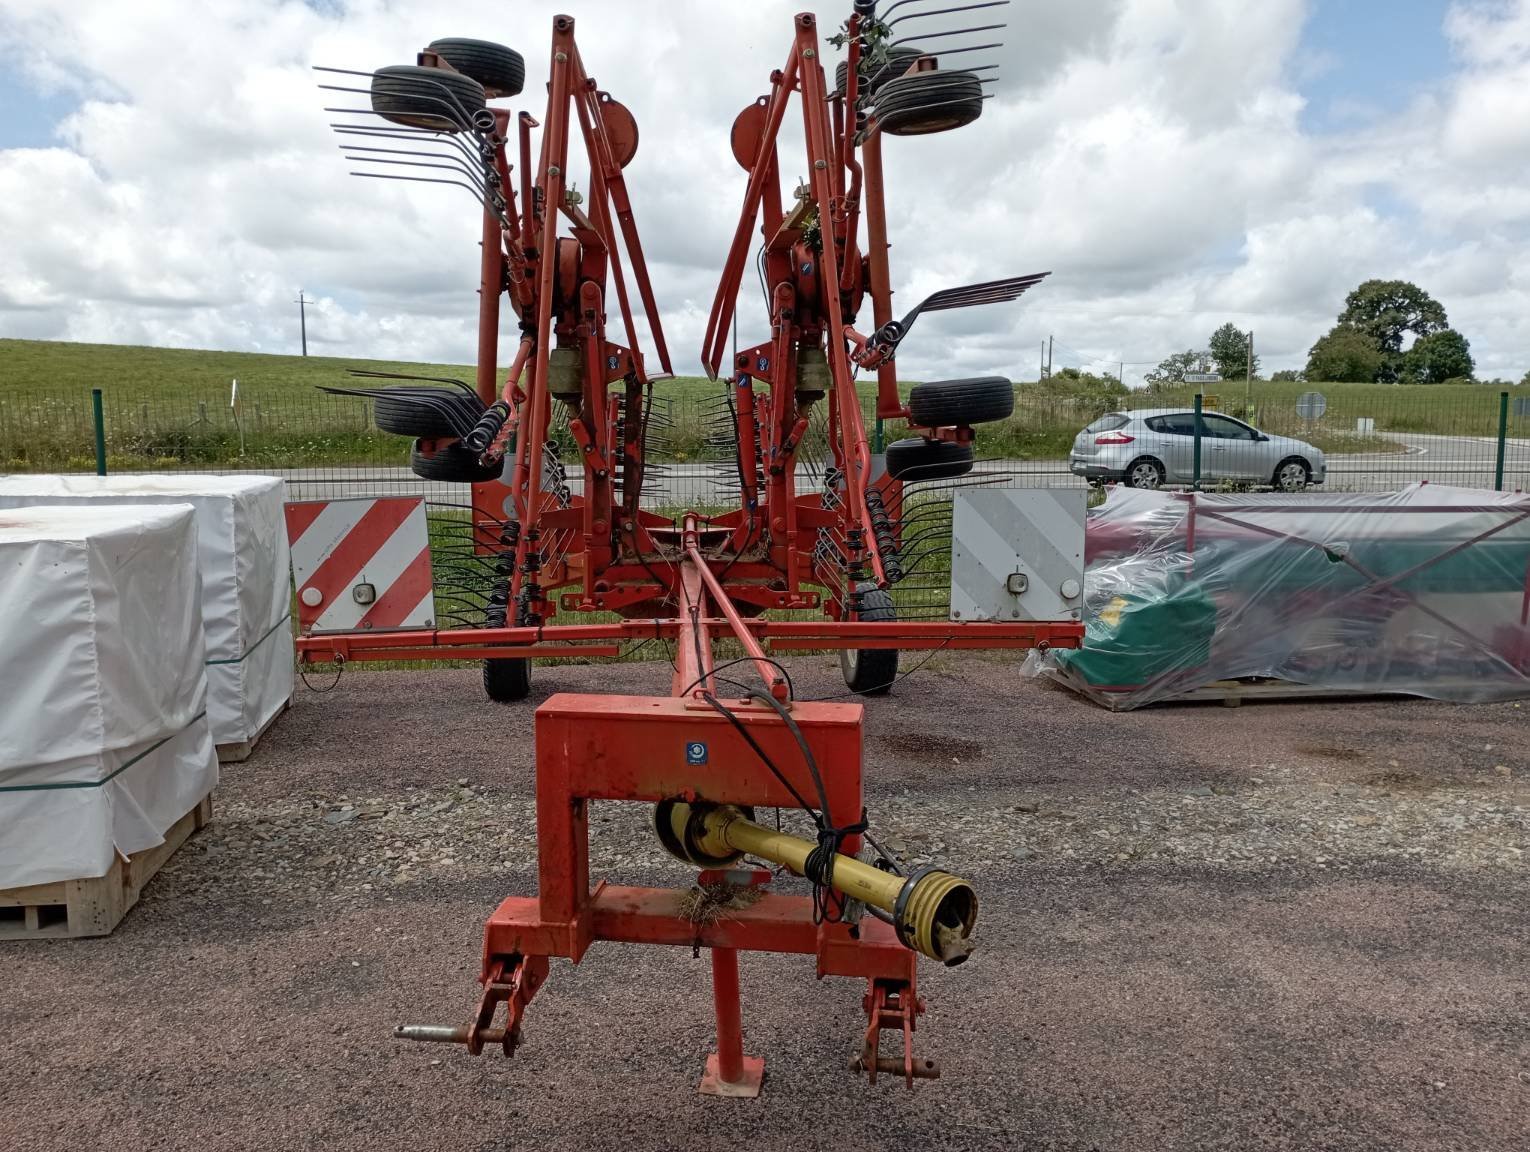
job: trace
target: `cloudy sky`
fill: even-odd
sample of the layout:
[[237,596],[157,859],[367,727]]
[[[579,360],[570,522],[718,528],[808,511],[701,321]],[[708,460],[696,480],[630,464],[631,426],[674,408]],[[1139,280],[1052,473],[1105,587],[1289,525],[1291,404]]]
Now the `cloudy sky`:
[[[1055,275],[1021,302],[924,320],[899,357],[909,378],[994,372],[1034,379],[1042,341],[1055,335],[1056,363],[1112,370],[1124,360],[1129,384],[1168,353],[1199,345],[1225,319],[1254,330],[1265,369],[1299,366],[1354,285],[1367,277],[1412,278],[1436,296],[1472,343],[1481,375],[1519,379],[1530,366],[1530,0],[1013,0],[996,94],[977,123],[954,133],[887,143],[895,285],[904,303],[949,284],[1046,269]],[[460,0],[450,5],[370,0],[0,0],[0,335],[293,353],[298,288],[320,301],[310,313],[311,350],[330,355],[468,361],[474,348],[477,214],[464,191],[351,178],[327,128],[312,63],[367,69],[407,61],[429,39],[452,34],[504,41],[527,55],[528,91],[513,106],[539,110],[553,12],[573,13],[589,70],[639,118],[642,148],[627,174],[678,372],[696,372],[704,319],[737,214],[743,176],[727,149],[729,123],[784,61],[796,2],[702,0]],[[742,316],[743,340],[762,339],[763,311],[751,295]],[[849,7],[819,7],[826,31]]]

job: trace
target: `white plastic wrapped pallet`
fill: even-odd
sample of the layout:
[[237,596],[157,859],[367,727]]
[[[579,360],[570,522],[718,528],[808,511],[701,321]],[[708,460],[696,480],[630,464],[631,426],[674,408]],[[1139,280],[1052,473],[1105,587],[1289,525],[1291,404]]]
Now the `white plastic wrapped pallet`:
[[281,479],[267,476],[220,476],[196,474],[136,474],[102,477],[79,475],[24,475],[0,477],[0,509],[41,505],[190,503],[196,510],[202,587],[202,612],[206,633],[209,718],[216,743],[226,745],[251,742],[291,698],[294,685],[294,649],[289,621],[290,607],[288,543],[284,521],[285,485]]
[[219,778],[216,754],[206,715],[207,688],[194,509],[179,506],[45,507],[0,511],[0,871],[0,888],[104,875],[116,852],[127,855],[160,844],[166,830],[207,796]]

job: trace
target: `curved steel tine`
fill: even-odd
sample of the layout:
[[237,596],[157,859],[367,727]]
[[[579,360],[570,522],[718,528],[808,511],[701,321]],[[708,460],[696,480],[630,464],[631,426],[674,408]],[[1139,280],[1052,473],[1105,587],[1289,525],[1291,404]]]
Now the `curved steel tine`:
[[1007,28],[1007,23],[998,25],[980,26],[934,32],[922,32],[915,36],[887,42],[889,48],[898,46],[909,42],[914,39],[923,40],[948,37],[993,30],[1003,30]]
[[[1000,48],[1004,47],[1004,42],[989,43],[962,47],[943,48],[939,51],[925,54],[938,59],[945,56]],[[928,39],[927,35],[914,38],[917,39]]]
[[478,182],[472,172],[460,164],[452,163],[430,163],[389,159],[385,157],[355,156],[347,154],[346,159],[356,162],[368,162],[382,164],[432,168],[460,173],[472,181],[480,200],[488,200],[488,193],[486,186]]
[[884,19],[883,23],[890,28],[908,20],[960,12],[1008,5],[1011,0],[985,0],[983,2],[918,12],[912,12],[895,20],[888,21]]
[[[477,191],[470,185],[461,181],[441,178],[419,177],[387,173],[353,171],[348,174],[355,176],[399,180],[415,182],[426,182],[458,186],[468,190],[482,203]],[[499,221],[503,224],[508,222],[501,216]]]
[[358,135],[384,139],[393,139],[405,142],[428,142],[434,144],[450,144],[469,162],[483,163],[487,170],[488,166],[480,150],[470,147],[459,138],[461,134],[434,132],[429,130],[400,128],[396,131],[368,125],[352,126],[341,124],[331,124],[332,129],[339,135]]

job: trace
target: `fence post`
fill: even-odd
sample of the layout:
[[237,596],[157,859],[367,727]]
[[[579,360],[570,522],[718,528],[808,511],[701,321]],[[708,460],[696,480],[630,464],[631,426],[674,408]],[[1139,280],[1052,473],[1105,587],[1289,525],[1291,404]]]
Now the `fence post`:
[[875,417],[874,429],[873,452],[877,454],[883,453],[885,449],[884,440],[884,422],[881,416]]
[[1509,406],[1509,393],[1505,390],[1500,396],[1495,473],[1495,491],[1503,491]]
[[98,387],[91,390],[91,395],[96,465],[96,475],[101,476],[107,475],[107,463],[102,389]]
[[1194,411],[1193,484],[1194,489],[1198,491],[1201,487],[1202,467],[1203,404],[1203,395],[1198,391],[1194,397],[1193,405]]

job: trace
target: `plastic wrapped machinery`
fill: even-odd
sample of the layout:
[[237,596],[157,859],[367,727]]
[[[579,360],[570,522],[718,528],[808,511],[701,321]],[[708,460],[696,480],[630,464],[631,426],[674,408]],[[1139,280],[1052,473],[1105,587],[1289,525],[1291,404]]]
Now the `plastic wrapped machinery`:
[[1248,494],[1167,493],[1118,488],[1090,516],[1087,529],[1085,646],[1030,659],[1029,668],[1054,676],[1099,702],[1120,710],[1172,698],[1220,680],[1267,678],[1352,692],[1405,693],[1470,703],[1530,696],[1530,496],[1419,484],[1394,493]]
[[181,506],[49,507],[0,510],[0,887],[7,888],[105,875],[116,852],[125,856],[159,844],[166,830],[209,794],[219,775],[206,709],[207,688],[194,510]]
[[196,509],[209,686],[208,712],[216,744],[231,746],[252,741],[291,698],[294,686],[294,651],[290,619],[288,543],[284,519],[285,485],[281,479],[267,476],[221,476],[198,474],[130,474],[104,477],[77,475],[18,475],[0,478],[0,509],[44,505],[190,504]]

